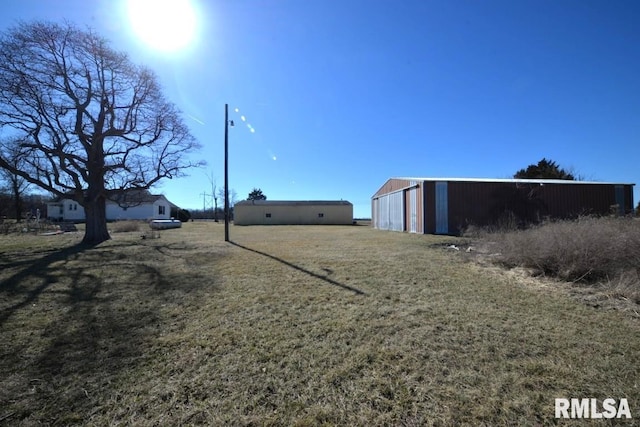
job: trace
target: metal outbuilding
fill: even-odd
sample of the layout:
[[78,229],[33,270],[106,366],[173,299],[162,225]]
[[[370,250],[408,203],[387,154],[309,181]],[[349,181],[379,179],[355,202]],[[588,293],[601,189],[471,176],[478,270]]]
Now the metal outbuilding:
[[353,221],[353,205],[347,201],[298,201],[246,200],[234,204],[234,225],[351,225]]
[[534,222],[547,218],[557,219],[575,217],[581,215],[600,215],[614,213],[625,215],[633,212],[633,184],[559,180],[531,179],[479,179],[457,178],[391,178],[372,196],[372,226],[378,229],[428,234],[458,234],[468,225],[484,226],[497,223],[507,215],[511,215],[521,222]]

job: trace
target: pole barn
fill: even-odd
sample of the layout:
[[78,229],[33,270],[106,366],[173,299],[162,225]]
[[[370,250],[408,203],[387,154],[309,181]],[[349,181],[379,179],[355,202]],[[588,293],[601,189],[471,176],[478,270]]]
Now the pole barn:
[[234,225],[353,225],[353,205],[347,201],[296,201],[247,200],[234,204]]
[[372,196],[372,226],[377,229],[426,234],[459,234],[468,225],[482,226],[496,224],[508,218],[514,219],[521,224],[538,222],[544,219],[559,219],[572,218],[582,215],[626,215],[633,212],[633,184],[539,179],[478,179],[456,178],[391,178]]

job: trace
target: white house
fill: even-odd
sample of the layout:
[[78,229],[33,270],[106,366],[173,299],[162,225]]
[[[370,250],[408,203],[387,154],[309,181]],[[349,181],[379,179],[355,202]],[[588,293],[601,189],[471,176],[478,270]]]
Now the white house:
[[[123,220],[136,220],[171,219],[171,208],[176,206],[167,200],[164,195],[153,195],[146,191],[139,192],[129,192],[127,197],[119,197],[118,200],[107,200],[106,207],[106,217],[108,221]],[[58,221],[81,222],[85,220],[85,215],[84,208],[78,204],[75,200],[65,198],[61,198],[54,201],[47,203],[47,219],[54,221]]]

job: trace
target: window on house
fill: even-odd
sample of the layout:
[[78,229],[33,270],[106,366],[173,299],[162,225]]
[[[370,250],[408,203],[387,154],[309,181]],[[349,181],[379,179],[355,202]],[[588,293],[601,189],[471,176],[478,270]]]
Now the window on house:
[[164,215],[165,213],[165,207],[164,205],[160,205],[159,207],[158,205],[158,214],[160,215]]
[[271,213],[267,213],[265,214],[266,218],[271,218]]
[[321,218],[325,217],[324,216],[324,213],[318,213],[318,217]]

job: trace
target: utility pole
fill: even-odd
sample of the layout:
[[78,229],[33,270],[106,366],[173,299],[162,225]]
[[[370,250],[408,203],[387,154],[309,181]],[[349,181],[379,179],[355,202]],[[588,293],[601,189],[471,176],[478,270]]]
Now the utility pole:
[[229,187],[228,184],[228,129],[229,125],[228,114],[228,104],[225,104],[225,124],[224,147],[225,152],[224,155],[225,159],[224,170],[224,192],[225,200],[224,205],[225,227],[225,242],[229,242],[229,202],[228,191]]
[[203,196],[203,217],[205,217],[206,213],[206,197],[212,195],[205,193],[207,192],[202,192],[204,193],[199,194]]
[[207,196],[206,192],[204,192],[199,195],[203,196],[203,214],[205,213],[206,209],[206,201],[205,197]]

